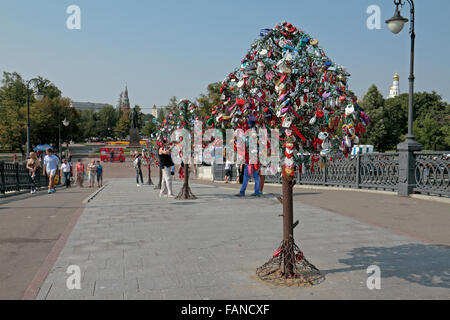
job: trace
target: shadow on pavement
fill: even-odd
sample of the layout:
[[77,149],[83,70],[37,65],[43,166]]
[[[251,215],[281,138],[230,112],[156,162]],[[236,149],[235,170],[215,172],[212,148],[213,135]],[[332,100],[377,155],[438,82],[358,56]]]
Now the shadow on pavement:
[[392,247],[367,247],[355,248],[347,254],[352,257],[345,259],[340,259],[339,262],[348,265],[349,268],[322,271],[326,274],[346,272],[356,270],[365,270],[370,266],[375,265],[380,267],[382,278],[398,277],[407,281],[429,287],[433,287],[450,288],[450,247],[441,245],[409,244]]

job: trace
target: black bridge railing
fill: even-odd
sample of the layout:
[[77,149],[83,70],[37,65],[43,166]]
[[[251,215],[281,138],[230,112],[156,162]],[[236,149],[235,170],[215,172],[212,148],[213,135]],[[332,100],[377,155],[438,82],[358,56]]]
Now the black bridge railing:
[[[359,189],[380,190],[398,192],[399,188],[400,164],[399,153],[370,153],[347,157],[333,157],[333,161],[322,161],[305,164],[297,170],[296,177],[297,184],[302,185],[352,188]],[[450,165],[449,153],[441,152],[418,152],[414,154],[415,156],[415,168],[416,180],[414,191],[416,193],[445,197],[450,197],[450,179],[449,175]],[[214,181],[224,181],[224,176],[223,165],[213,165]],[[282,180],[281,173],[273,175],[265,176],[266,183],[270,183],[281,184]],[[235,172],[235,165],[233,172]]]
[[[13,163],[2,161],[0,161],[0,193],[5,194],[11,192],[16,192],[26,190],[31,190],[32,182],[27,169],[26,166],[18,163]],[[43,176],[41,170],[37,170],[35,180],[38,188],[43,187],[48,185],[48,178],[45,176]]]
[[450,169],[450,160],[449,153],[445,154],[437,152],[416,152],[415,155],[416,162],[415,169],[415,177],[416,185],[414,191],[420,193],[450,197],[450,177],[449,173]]

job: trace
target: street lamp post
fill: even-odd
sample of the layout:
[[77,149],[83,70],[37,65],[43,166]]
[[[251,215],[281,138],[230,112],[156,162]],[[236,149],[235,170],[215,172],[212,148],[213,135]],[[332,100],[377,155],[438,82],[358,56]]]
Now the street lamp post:
[[[413,133],[414,111],[414,82],[415,78],[414,73],[415,43],[415,8],[413,0],[406,0],[410,6],[410,23],[411,49],[410,65],[409,88],[408,130],[408,133],[405,141],[398,145],[399,157],[399,195],[408,196],[413,193],[416,184],[415,177],[415,157],[414,153],[422,150],[422,145],[416,141]],[[400,7],[406,3],[401,0],[393,0],[396,7],[394,16],[386,21],[391,32],[397,34],[403,30],[404,26],[409,20],[401,16],[400,11]]]
[[[59,154],[59,158],[62,159],[62,152],[61,135],[61,123],[60,118],[59,116],[58,123],[58,144]],[[67,128],[69,126],[70,122],[66,119],[65,118],[62,122],[63,126]]]
[[[26,157],[28,157],[31,150],[30,151],[31,146],[30,139],[30,131],[31,127],[30,122],[30,109],[31,91],[30,85],[33,83],[38,84],[40,80],[41,79],[35,78],[34,78],[26,82],[27,96],[27,132],[26,153]],[[35,94],[35,98],[38,102],[42,101],[44,97],[43,93],[40,92],[38,87],[38,91]]]

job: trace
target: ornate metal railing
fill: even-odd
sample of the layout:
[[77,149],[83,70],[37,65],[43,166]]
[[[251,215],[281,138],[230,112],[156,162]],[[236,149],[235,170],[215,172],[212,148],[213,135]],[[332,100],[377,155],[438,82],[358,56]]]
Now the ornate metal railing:
[[418,152],[414,154],[416,159],[415,172],[415,178],[416,186],[414,190],[415,192],[432,195],[446,196],[450,196],[450,155],[449,157],[450,152],[445,153],[439,152]]
[[368,153],[360,156],[360,162],[359,166],[360,174],[360,182],[359,187],[366,189],[374,189],[391,190],[395,191],[398,190],[399,172],[399,153]]
[[[400,168],[399,153],[369,153],[346,158],[342,156],[334,156],[332,161],[327,161],[311,162],[303,165],[296,173],[296,180],[298,185],[329,186],[363,189],[382,190],[399,192],[399,180]],[[414,192],[423,194],[450,197],[450,152],[418,152],[414,154],[416,159],[415,166],[415,172],[416,178]],[[281,183],[281,175],[278,173],[274,175],[265,176],[266,183],[273,183],[277,184]],[[219,168],[215,168],[214,180],[219,181],[223,181],[224,173]]]
[[[5,194],[9,192],[13,192],[18,191],[27,190],[31,189],[32,183],[31,179],[29,175],[28,170],[25,165],[22,165],[18,163],[9,163],[11,162],[0,161],[0,193]],[[39,169],[36,173],[35,181],[38,188],[48,185],[48,178],[42,175],[42,173]]]

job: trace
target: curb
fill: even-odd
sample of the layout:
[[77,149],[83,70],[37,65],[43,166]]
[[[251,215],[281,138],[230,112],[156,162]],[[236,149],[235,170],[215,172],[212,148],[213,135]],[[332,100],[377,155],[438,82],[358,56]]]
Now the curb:
[[105,185],[96,191],[84,200],[83,200],[82,204],[85,205],[89,203],[101,192],[108,186],[107,182]]
[[[26,194],[30,194],[30,190],[24,190],[22,191],[17,191],[12,193],[6,194],[0,194],[0,199],[4,199],[13,197]],[[47,187],[45,186],[38,189],[36,193],[37,194],[44,193],[42,192],[47,191]],[[60,189],[66,186],[62,185],[58,185],[54,187],[57,189]]]

